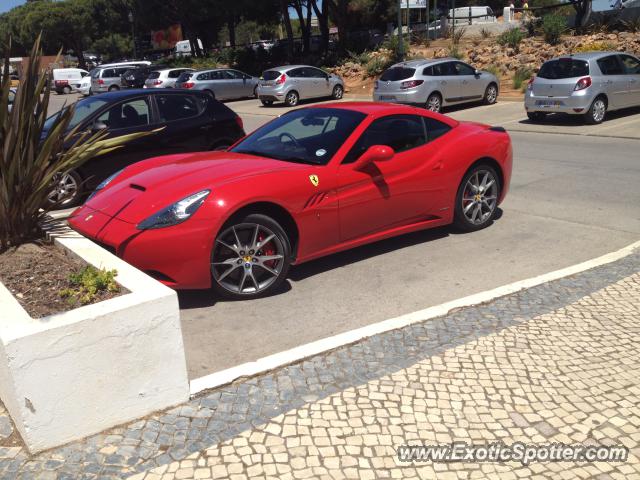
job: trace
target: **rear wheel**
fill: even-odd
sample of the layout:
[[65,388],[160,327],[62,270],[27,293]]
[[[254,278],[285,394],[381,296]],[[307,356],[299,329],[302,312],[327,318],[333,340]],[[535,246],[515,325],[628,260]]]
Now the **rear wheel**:
[[231,299],[250,299],[266,295],[274,291],[285,280],[291,261],[291,248],[287,234],[277,222],[268,216],[260,214],[252,214],[234,221],[228,222],[216,238],[212,253],[211,267],[213,289],[219,294]]
[[262,105],[265,106],[272,106],[274,102],[271,100],[261,100]]
[[332,98],[338,100],[342,98],[344,94],[344,88],[340,85],[336,85],[333,90],[332,94]]
[[546,114],[542,112],[527,112],[527,116],[530,121],[535,122],[542,122],[546,118]]
[[215,95],[212,90],[205,89],[204,92],[211,96],[211,97],[215,99]]
[[456,197],[454,225],[462,231],[475,231],[484,228],[490,224],[495,216],[501,187],[497,173],[491,166],[481,164],[470,169],[464,177],[458,189]]
[[67,86],[63,87],[63,93],[68,95],[69,94],[72,92],[71,87]]
[[297,92],[293,90],[289,92],[288,92],[285,98],[285,104],[290,107],[293,107],[297,105],[299,101],[299,96]]
[[427,99],[425,107],[429,110],[435,112],[440,113],[442,106],[442,100],[441,96],[437,93],[431,93]]
[[602,123],[605,117],[607,108],[607,103],[604,97],[597,97],[592,103],[588,111],[584,115],[585,122],[592,125],[598,124]]
[[497,102],[498,92],[497,86],[493,83],[491,83],[491,84],[487,86],[483,99],[483,103],[487,105],[491,105],[496,103]]
[[117,91],[121,89],[117,86],[117,85],[113,85],[109,87],[108,91]]

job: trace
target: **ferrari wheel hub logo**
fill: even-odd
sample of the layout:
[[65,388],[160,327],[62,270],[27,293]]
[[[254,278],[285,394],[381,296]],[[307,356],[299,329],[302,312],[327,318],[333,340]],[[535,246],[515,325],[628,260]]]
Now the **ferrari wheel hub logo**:
[[251,262],[252,258],[251,256],[245,256],[244,255],[243,260],[248,263]]
[[314,185],[316,188],[319,184],[319,179],[317,175],[309,175],[309,179],[313,186]]

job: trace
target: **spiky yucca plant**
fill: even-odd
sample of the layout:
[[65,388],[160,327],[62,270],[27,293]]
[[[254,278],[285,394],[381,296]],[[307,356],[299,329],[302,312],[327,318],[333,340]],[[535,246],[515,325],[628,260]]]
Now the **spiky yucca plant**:
[[0,252],[28,241],[42,237],[42,225],[49,212],[58,206],[47,201],[58,175],[76,168],[93,158],[118,148],[128,141],[145,134],[134,134],[111,139],[105,138],[106,132],[79,132],[77,127],[70,130],[69,126],[75,111],[73,104],[62,110],[48,130],[44,130],[52,83],[50,72],[41,71],[41,56],[40,37],[35,42],[22,72],[20,84],[17,89],[12,107],[9,112],[10,79],[9,74],[10,40],[5,44],[2,80],[0,87]]

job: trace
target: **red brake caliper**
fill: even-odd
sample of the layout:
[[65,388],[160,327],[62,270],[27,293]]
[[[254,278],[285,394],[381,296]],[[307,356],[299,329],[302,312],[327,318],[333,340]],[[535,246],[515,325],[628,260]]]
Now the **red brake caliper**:
[[[260,248],[261,256],[268,256],[275,255],[276,251],[273,245],[272,240],[265,245]],[[276,264],[277,260],[270,260],[263,263],[272,269]],[[265,237],[263,233],[258,234],[258,241],[261,242]]]

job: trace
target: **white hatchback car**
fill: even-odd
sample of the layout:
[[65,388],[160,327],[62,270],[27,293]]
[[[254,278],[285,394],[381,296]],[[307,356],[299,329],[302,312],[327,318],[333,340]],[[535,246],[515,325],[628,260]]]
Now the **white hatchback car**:
[[189,68],[171,68],[169,69],[165,69],[152,71],[147,78],[144,85],[144,88],[174,88],[177,80],[183,72],[193,72],[196,70]]

